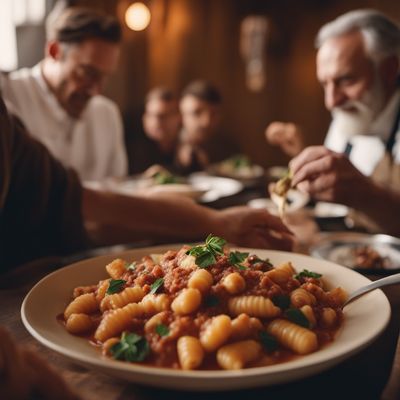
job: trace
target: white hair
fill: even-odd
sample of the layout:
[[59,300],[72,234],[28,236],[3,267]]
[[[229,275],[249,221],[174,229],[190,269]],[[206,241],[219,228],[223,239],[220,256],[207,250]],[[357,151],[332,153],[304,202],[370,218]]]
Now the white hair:
[[388,56],[396,55],[400,59],[400,27],[398,23],[390,19],[384,13],[371,9],[359,9],[343,14],[332,21],[322,26],[317,35],[315,43],[316,48],[320,48],[325,41],[331,38],[340,36],[349,33],[358,31],[362,34],[366,48],[366,50],[373,61],[379,61]]

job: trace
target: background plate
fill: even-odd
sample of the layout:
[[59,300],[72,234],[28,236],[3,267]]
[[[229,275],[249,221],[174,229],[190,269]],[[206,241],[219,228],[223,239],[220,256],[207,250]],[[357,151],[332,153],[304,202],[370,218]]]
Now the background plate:
[[[388,300],[381,290],[377,290],[362,297],[345,308],[345,319],[343,328],[339,331],[333,343],[312,354],[284,363],[270,366],[233,371],[184,371],[149,367],[112,360],[101,356],[100,351],[89,344],[86,339],[69,334],[56,318],[63,311],[70,300],[72,291],[77,286],[96,283],[106,277],[105,264],[120,256],[128,261],[137,260],[145,255],[164,252],[168,249],[181,247],[172,245],[131,250],[126,252],[90,259],[73,264],[50,274],[34,286],[23,301],[21,312],[23,323],[29,332],[44,345],[78,363],[130,381],[146,385],[183,390],[228,390],[284,383],[319,373],[356,353],[366,346],[383,331],[390,318],[390,308]],[[350,269],[339,266],[333,263],[298,254],[274,251],[237,248],[242,251],[248,251],[262,258],[269,258],[274,265],[291,260],[297,270],[307,269],[324,274],[325,280],[335,287],[340,286],[350,292],[370,282],[367,278]]]
[[130,196],[136,195],[142,193],[166,193],[185,196],[193,198],[200,202],[205,203],[211,202],[223,197],[234,195],[242,191],[244,187],[242,183],[234,179],[212,176],[205,173],[195,173],[188,176],[185,184],[174,184],[150,185],[150,179],[141,177],[132,177],[122,180],[107,180],[103,182],[91,181],[84,182],[85,187],[95,190],[108,190],[124,194]]
[[[316,257],[334,262],[356,270],[363,273],[386,274],[396,273],[400,271],[400,239],[392,236],[380,234],[374,235],[352,232],[338,232],[325,235],[321,241],[310,249],[310,253]],[[384,269],[373,269],[357,268],[354,255],[354,249],[363,246],[369,246],[375,250],[383,257],[388,257],[388,266]]]
[[244,189],[244,185],[239,181],[234,179],[228,178],[209,175],[205,173],[200,172],[191,174],[188,179],[191,184],[196,187],[208,187],[208,191],[198,200],[202,202],[206,203],[214,201],[220,198],[231,196],[236,194],[240,192]]

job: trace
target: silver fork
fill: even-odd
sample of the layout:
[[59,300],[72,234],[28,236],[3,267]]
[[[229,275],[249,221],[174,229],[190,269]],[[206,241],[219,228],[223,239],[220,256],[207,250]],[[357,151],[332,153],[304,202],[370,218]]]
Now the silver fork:
[[347,305],[361,296],[375,289],[390,285],[399,284],[400,282],[400,273],[395,274],[375,281],[356,290],[350,294],[348,298],[342,306],[342,308],[343,308]]

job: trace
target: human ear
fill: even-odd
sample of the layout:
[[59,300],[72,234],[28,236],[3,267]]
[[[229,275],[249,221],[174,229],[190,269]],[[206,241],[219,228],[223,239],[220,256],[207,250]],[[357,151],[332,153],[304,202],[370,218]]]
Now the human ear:
[[57,41],[49,41],[46,45],[46,55],[54,60],[60,60],[62,56],[62,49],[60,43]]

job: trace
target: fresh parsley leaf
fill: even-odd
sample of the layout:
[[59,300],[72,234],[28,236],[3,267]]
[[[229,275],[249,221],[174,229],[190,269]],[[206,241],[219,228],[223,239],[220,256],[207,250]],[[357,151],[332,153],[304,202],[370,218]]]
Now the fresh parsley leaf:
[[306,328],[310,328],[310,324],[308,319],[306,317],[301,310],[293,308],[289,308],[285,313],[287,318],[292,322],[296,324]]
[[144,360],[150,352],[150,348],[148,343],[145,338],[138,335],[134,333],[128,333],[124,332],[121,337],[121,340],[110,348],[110,351],[114,358],[115,359],[127,361],[132,362],[140,362]]
[[169,328],[165,325],[160,323],[156,326],[155,330],[158,335],[162,337],[165,336],[169,335]]
[[249,158],[245,155],[238,154],[228,159],[229,164],[231,164],[232,165],[234,169],[240,169],[245,167],[249,167],[251,166],[251,162]]
[[211,265],[216,263],[216,259],[213,253],[206,251],[201,254],[197,256],[196,257],[196,263],[199,267],[200,268],[205,268]]
[[195,258],[203,254],[205,250],[204,246],[194,246],[186,252],[187,255],[191,255],[195,257]]
[[261,331],[259,335],[260,339],[261,342],[263,346],[268,352],[272,352],[275,351],[278,347],[278,342],[276,338],[268,333],[264,331]]
[[163,278],[159,278],[151,285],[151,289],[149,293],[152,294],[156,293],[159,288],[163,285],[164,281],[164,279]]
[[274,304],[275,305],[283,310],[289,308],[290,304],[290,297],[286,295],[274,295],[276,296],[272,297],[272,301]]
[[269,259],[270,258],[264,259],[262,259],[255,255],[251,255],[248,260],[250,264],[256,264],[260,263],[267,264],[271,266],[272,266],[272,264]]
[[126,281],[121,279],[116,280],[112,279],[111,278],[108,289],[107,288],[106,294],[108,295],[120,292],[125,284],[126,284]]
[[232,251],[229,255],[229,262],[230,264],[235,266],[241,270],[243,270],[247,269],[244,265],[240,264],[248,257],[249,253],[244,253],[237,251],[233,252]]
[[129,265],[127,265],[126,269],[132,271],[134,271],[136,269],[137,263],[138,262],[134,262],[130,263]]
[[206,239],[206,247],[214,252],[218,254],[223,254],[223,248],[226,243],[226,240],[217,236],[214,236],[210,233]]
[[206,297],[204,301],[204,305],[207,307],[213,307],[218,305],[219,303],[219,299],[218,297],[213,295],[210,295]]
[[306,269],[305,269],[299,273],[295,275],[294,274],[294,278],[300,280],[301,278],[305,278],[309,277],[310,278],[315,278],[317,279],[322,277],[322,274],[317,273],[310,271]]
[[168,184],[177,183],[181,180],[179,178],[175,176],[168,172],[157,172],[153,177],[154,182],[157,184]]
[[227,243],[224,239],[210,234],[206,239],[205,244],[203,245],[196,246],[188,250],[185,254],[194,256],[196,260],[196,264],[201,268],[205,268],[211,265],[216,263],[216,255],[223,255],[223,246]]

